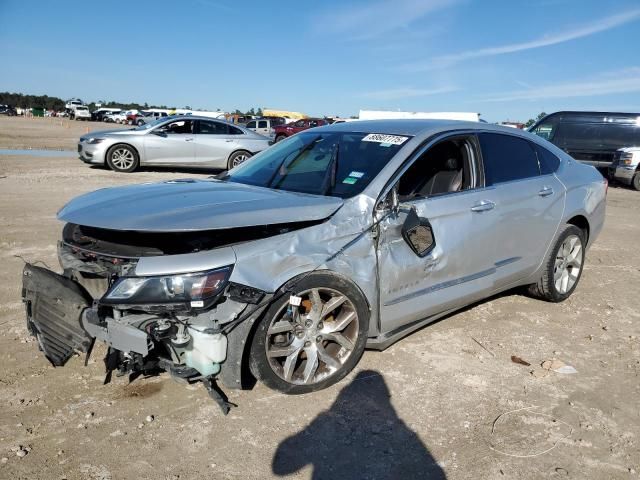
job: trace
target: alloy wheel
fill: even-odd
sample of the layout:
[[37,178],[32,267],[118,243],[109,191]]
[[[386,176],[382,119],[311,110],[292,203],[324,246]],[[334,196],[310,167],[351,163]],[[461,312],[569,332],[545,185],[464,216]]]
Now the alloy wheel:
[[117,169],[125,170],[132,167],[135,161],[133,153],[129,149],[123,148],[118,148],[112,152],[111,157],[111,162]]
[[232,168],[237,166],[246,161],[249,157],[248,155],[244,154],[241,153],[234,157],[234,159],[232,161]]
[[299,307],[287,304],[276,314],[269,324],[265,345],[267,360],[272,370],[282,379],[291,384],[304,385],[316,384],[337,372],[346,362],[354,351],[359,331],[359,320],[355,306],[348,297],[337,291],[329,288],[314,288],[297,294],[301,299]]
[[557,252],[554,268],[554,284],[557,291],[561,294],[565,294],[572,289],[579,277],[582,266],[582,240],[576,235],[571,235],[566,238]]

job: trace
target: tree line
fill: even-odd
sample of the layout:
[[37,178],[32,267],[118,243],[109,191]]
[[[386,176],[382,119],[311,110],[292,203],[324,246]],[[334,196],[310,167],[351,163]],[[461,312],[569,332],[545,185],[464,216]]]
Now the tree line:
[[[58,97],[53,97],[46,95],[29,95],[20,93],[0,92],[0,105],[8,105],[17,108],[42,108],[46,110],[50,110],[61,111],[65,109],[66,102]],[[172,110],[177,107],[168,107],[165,105],[150,105],[147,103],[142,104],[111,101],[100,101],[87,104],[91,111],[98,109],[97,104],[101,104],[101,108],[120,108],[124,110],[144,110],[152,108]],[[252,109],[244,113],[236,109],[234,113],[240,115],[255,115],[262,116],[262,108]],[[191,110],[190,106],[184,106],[185,109]]]

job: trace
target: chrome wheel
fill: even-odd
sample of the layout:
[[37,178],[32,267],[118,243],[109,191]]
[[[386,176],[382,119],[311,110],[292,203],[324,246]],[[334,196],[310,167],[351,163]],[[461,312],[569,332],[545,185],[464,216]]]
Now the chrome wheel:
[[579,277],[582,264],[582,240],[576,235],[570,235],[564,241],[558,251],[556,256],[554,268],[554,285],[559,294],[565,294],[572,289]]
[[111,163],[118,169],[125,170],[130,168],[134,165],[135,159],[133,153],[130,149],[124,148],[116,148],[111,154]]
[[359,320],[355,306],[349,298],[338,291],[328,288],[314,288],[297,294],[301,299],[299,307],[288,303],[276,314],[269,324],[265,346],[268,363],[273,372],[288,383],[300,385],[310,385],[320,382],[339,370],[354,352],[359,330]]

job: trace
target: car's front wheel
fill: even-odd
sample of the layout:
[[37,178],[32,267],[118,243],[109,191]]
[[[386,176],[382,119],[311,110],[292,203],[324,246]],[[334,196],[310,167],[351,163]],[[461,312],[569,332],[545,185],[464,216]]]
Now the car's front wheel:
[[539,298],[553,302],[561,302],[570,296],[578,285],[583,270],[586,240],[584,231],[574,225],[569,224],[564,227],[549,255],[544,266],[544,270],[539,281],[529,287],[530,293]]
[[640,191],[640,171],[637,171],[634,176],[632,180],[632,186],[635,190]]
[[330,272],[314,272],[303,277],[288,291],[272,304],[260,320],[252,341],[250,359],[252,372],[270,388],[289,394],[301,394],[323,389],[341,380],[353,369],[360,359],[365,348],[369,319],[368,305],[360,291],[348,281]]
[[281,134],[281,135],[276,136],[275,141],[275,143],[279,142],[287,138],[286,135]]
[[117,172],[130,173],[137,169],[139,165],[139,155],[131,146],[123,144],[117,144],[109,149],[106,156],[108,166],[113,170]]

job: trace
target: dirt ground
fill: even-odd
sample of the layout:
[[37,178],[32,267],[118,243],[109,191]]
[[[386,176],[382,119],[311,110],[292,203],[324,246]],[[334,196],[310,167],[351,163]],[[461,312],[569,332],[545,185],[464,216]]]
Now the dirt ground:
[[[148,170],[132,174],[120,174],[82,164],[77,158],[51,158],[0,155],[0,418],[0,478],[49,479],[240,479],[287,478],[572,479],[640,479],[640,193],[621,187],[609,188],[606,227],[588,254],[584,274],[575,295],[562,304],[545,303],[512,292],[468,308],[415,333],[383,352],[366,352],[357,369],[335,387],[305,396],[284,396],[259,384],[251,391],[229,391],[231,401],[239,406],[224,418],[201,386],[184,386],[165,376],[128,382],[121,377],[104,387],[103,348],[97,348],[87,368],[81,358],[72,358],[65,368],[52,368],[27,333],[20,296],[22,260],[41,261],[57,268],[56,245],[62,226],[55,218],[57,210],[77,194],[108,186],[211,174],[206,172]],[[102,129],[105,125],[44,119],[0,119],[0,148],[50,148],[74,150],[77,137],[89,129]],[[578,373],[562,374],[543,370],[540,363],[554,358],[574,367]],[[531,367],[511,362],[512,354],[528,361]]]

